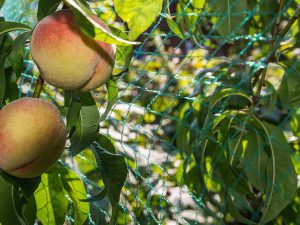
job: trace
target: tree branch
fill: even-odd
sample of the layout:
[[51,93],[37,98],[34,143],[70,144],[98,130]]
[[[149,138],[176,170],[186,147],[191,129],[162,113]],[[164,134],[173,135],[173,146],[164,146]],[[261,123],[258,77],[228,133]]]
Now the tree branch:
[[[273,37],[271,43],[270,41],[270,45],[268,53],[265,62],[266,60],[266,67],[258,70],[254,75],[254,77],[259,76],[259,74],[262,74],[260,81],[258,85],[258,88],[255,95],[253,99],[254,103],[257,103],[263,86],[264,86],[265,77],[267,72],[268,64],[273,61],[274,61],[276,51],[280,45],[280,44],[282,40],[290,29],[294,22],[299,18],[300,14],[300,6],[298,6],[298,7],[295,11],[294,16],[289,19],[288,23],[283,30],[279,31],[280,20],[281,18],[280,16],[278,17],[275,24],[273,28],[272,37]],[[279,14],[282,9],[284,0],[280,0]]]

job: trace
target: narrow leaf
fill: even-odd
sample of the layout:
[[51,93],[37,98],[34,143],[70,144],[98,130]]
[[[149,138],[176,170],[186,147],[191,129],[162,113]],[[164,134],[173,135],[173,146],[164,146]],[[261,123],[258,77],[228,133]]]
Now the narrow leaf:
[[[115,62],[113,71],[113,75],[116,75],[122,73],[127,70],[132,58],[133,54],[133,47],[130,45],[117,45]],[[113,34],[124,39],[128,39],[128,35],[124,32],[114,27],[110,26],[109,27],[110,29]]]
[[297,178],[294,166],[291,157],[291,148],[283,134],[281,130],[277,127],[257,119],[254,121],[263,129],[267,136],[267,141],[269,146],[270,152],[270,160],[269,164],[267,180],[266,193],[267,197],[263,212],[261,220],[259,224],[264,224],[270,221],[276,217],[293,199],[296,195],[297,191]]
[[244,224],[254,225],[258,223],[256,223],[248,219],[241,215],[241,214],[237,208],[237,207],[234,203],[230,195],[230,191],[227,195],[226,199],[226,203],[228,207],[228,210],[232,216],[236,219],[236,221],[240,222]]
[[0,0],[0,10],[4,4],[5,0]]
[[78,0],[64,0],[64,2],[68,5],[74,10],[76,18],[85,23],[86,25],[90,23],[93,27],[93,31],[92,35],[90,32],[90,35],[94,37],[96,39],[110,44],[131,45],[141,44],[138,42],[133,42],[125,40],[116,36],[109,31],[108,31],[98,24],[95,19],[96,15],[95,15],[83,4]]
[[69,169],[64,168],[60,168],[61,172],[61,177],[62,183],[66,193],[72,201],[73,205],[74,212],[73,215],[74,221],[74,225],[83,225],[86,221],[88,217],[89,213],[89,204],[86,202],[81,201],[81,199],[85,199],[87,195],[85,187],[81,179],[74,172]]
[[124,157],[121,155],[116,153],[115,147],[108,138],[100,134],[99,133],[98,141],[93,143],[92,148],[103,178],[103,181],[111,203],[112,207],[112,214],[110,224],[115,224],[118,210],[118,204],[120,197],[121,190],[123,186],[127,176],[127,168]]
[[247,132],[244,136],[241,144],[244,149],[245,153],[244,160],[244,165],[247,177],[249,178],[250,183],[263,193],[265,193],[266,183],[267,170],[268,162],[268,156],[264,149],[264,145],[261,134],[257,132],[253,133],[254,132]]
[[116,81],[115,81],[112,79],[111,79],[107,81],[106,86],[108,93],[108,101],[105,112],[100,116],[99,121],[100,122],[104,121],[106,118],[108,114],[118,99],[118,89]]
[[100,192],[92,197],[85,199],[79,201],[87,202],[91,202],[100,201],[104,199],[106,197],[107,193],[106,189],[104,187],[104,189],[100,191]]
[[15,39],[9,59],[10,62],[16,75],[16,79],[18,79],[21,75],[21,73],[23,68],[24,50],[25,46],[24,46],[27,39],[29,38],[30,32],[26,32],[20,35]]
[[[76,155],[90,145],[94,141],[99,130],[99,112],[95,102],[91,94],[89,93],[77,93],[73,92],[72,97],[71,104],[75,104],[80,103],[81,105],[79,116],[77,123],[75,127],[75,130],[70,139],[71,141],[71,145],[70,147],[73,155]],[[72,105],[69,109],[68,116],[73,112],[69,110],[76,110]],[[70,120],[70,116],[68,119]]]
[[1,198],[0,205],[0,222],[3,225],[23,225],[24,223],[29,225],[33,225],[36,217],[36,206],[35,201],[33,196],[30,196],[26,204],[22,206],[24,202],[20,197],[21,197],[14,186],[6,180],[0,175],[0,194]]
[[45,17],[55,12],[57,8],[62,1],[63,0],[39,0],[37,16],[38,21],[42,20]]
[[0,35],[6,33],[13,31],[19,30],[30,31],[31,31],[31,28],[28,26],[24,24],[15,22],[0,21]]
[[4,60],[1,61],[0,59],[0,106],[1,108],[4,100],[5,92],[5,90],[6,86],[4,66]]

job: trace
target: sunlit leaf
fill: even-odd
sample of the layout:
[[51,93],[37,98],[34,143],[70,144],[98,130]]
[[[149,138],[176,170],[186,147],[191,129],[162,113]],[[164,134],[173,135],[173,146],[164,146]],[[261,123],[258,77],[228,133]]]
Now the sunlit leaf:
[[88,203],[87,203],[80,200],[85,199],[87,195],[85,187],[82,180],[78,177],[78,175],[71,170],[65,168],[61,168],[62,172],[61,173],[61,180],[65,191],[68,196],[72,201],[73,219],[74,217],[74,225],[83,225],[86,221],[88,217],[90,209]]
[[[113,75],[116,75],[121,73],[128,69],[128,67],[131,61],[133,54],[133,47],[130,45],[117,45],[116,52],[115,65],[114,63]],[[111,32],[117,36],[122,37],[120,38],[128,39],[128,35],[122,31],[114,27],[110,26],[109,27],[111,31]]]
[[45,225],[59,224],[63,224],[65,222],[65,218],[67,214],[68,208],[68,201],[66,198],[65,194],[59,174],[54,173],[50,174],[46,173],[42,175],[42,180],[40,185],[38,189],[36,190],[35,195],[37,206],[38,211],[37,216],[40,221]]
[[123,39],[117,36],[116,36],[109,31],[105,29],[97,23],[95,19],[96,15],[91,12],[85,5],[80,2],[80,0],[64,0],[64,2],[68,5],[74,10],[77,20],[81,22],[81,24],[85,26],[86,27],[81,27],[79,28],[84,29],[85,33],[90,35],[96,39],[110,44],[131,45],[135,44],[139,44],[139,42],[133,42],[126,40]]
[[144,31],[150,27],[150,26],[155,20],[159,15],[161,13],[162,9],[163,0],[114,0],[114,4],[117,14],[127,23],[130,30],[129,35],[129,40],[134,40],[138,38]]
[[203,7],[205,3],[205,0],[191,0],[191,3],[193,6],[194,7],[198,9],[204,8]]
[[105,112],[101,115],[98,121],[99,122],[101,122],[106,119],[107,116],[118,99],[118,89],[116,81],[115,81],[112,79],[111,79],[107,81],[106,86],[108,94],[108,101]]

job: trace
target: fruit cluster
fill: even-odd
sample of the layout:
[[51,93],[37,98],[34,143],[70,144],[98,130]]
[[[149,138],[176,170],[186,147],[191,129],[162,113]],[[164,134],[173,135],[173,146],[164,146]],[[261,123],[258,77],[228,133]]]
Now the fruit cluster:
[[[53,14],[46,17],[37,24],[32,34],[30,44],[31,54],[40,72],[43,79],[53,86],[66,90],[89,91],[97,88],[101,86],[110,78],[115,58],[116,49],[115,45],[108,44],[94,39],[83,34],[76,23],[75,17],[70,9],[57,11]],[[64,149],[67,137],[65,125],[61,118],[59,110],[53,104],[37,98],[23,98],[14,101],[6,105],[0,112],[0,169],[14,176],[24,178],[32,178],[40,175],[49,169],[58,159]],[[109,28],[99,18],[95,18],[98,24],[109,31]]]

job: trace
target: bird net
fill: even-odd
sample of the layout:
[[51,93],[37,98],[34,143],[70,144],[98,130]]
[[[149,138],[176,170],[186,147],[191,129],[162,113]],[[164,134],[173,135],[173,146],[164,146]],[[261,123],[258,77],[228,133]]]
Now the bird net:
[[[118,152],[124,156],[128,170],[127,178],[121,192],[116,224],[164,224],[168,225],[183,224],[300,224],[300,208],[297,177],[300,173],[299,137],[300,125],[300,88],[300,41],[299,0],[185,0],[151,1],[145,0],[123,1],[128,5],[135,3],[140,7],[127,6],[141,11],[135,21],[123,21],[112,0],[88,1],[94,12],[108,24],[116,24],[120,27],[134,22],[143,27],[144,19],[161,4],[161,10],[149,28],[145,29],[137,40],[142,43],[133,47],[133,55],[126,70],[120,73],[115,67],[118,98],[107,117],[100,125],[100,132],[113,140]],[[92,152],[88,149],[73,157],[66,151],[60,160],[61,165],[73,171],[84,185],[86,195],[82,194],[81,199],[95,195],[104,185]],[[64,219],[67,224],[80,224],[81,218],[87,219],[86,224],[107,224],[111,215],[109,200],[103,197],[100,201],[93,201],[88,204],[89,209],[75,201],[75,214],[71,209]],[[37,22],[36,16],[38,0],[6,0],[1,12],[7,21],[21,22],[33,28]],[[18,82],[18,97],[32,96],[39,72],[31,58],[29,45],[26,45],[22,74]],[[64,92],[46,83],[40,97],[53,102],[60,107],[64,105]],[[55,224],[54,209],[49,206],[52,200],[49,195],[38,208],[38,218],[49,218],[35,223]],[[100,113],[104,114],[107,103],[107,90],[102,87],[92,92]],[[41,178],[44,185],[57,181]],[[58,193],[57,197],[70,198]],[[36,193],[37,199],[43,196]],[[43,192],[43,187],[37,190]]]

